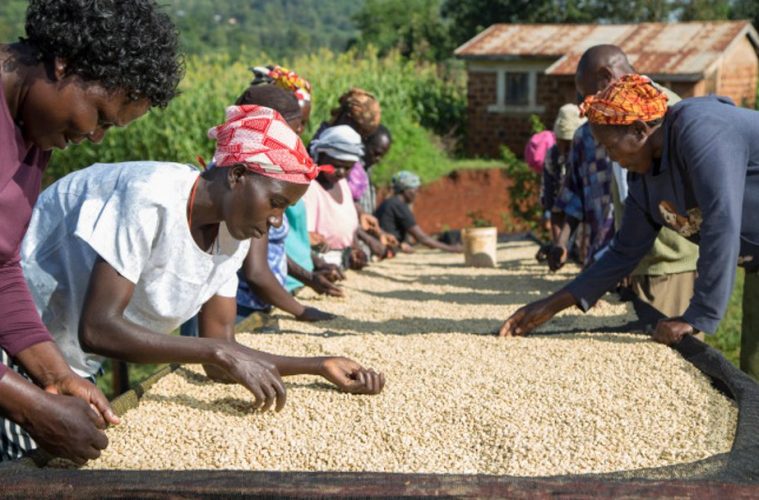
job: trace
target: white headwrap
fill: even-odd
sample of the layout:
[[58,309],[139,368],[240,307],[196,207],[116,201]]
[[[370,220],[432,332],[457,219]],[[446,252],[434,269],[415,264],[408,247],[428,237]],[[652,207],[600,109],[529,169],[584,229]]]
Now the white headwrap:
[[364,153],[364,148],[361,137],[353,128],[347,125],[338,125],[326,129],[315,139],[310,143],[310,151],[313,157],[317,158],[319,153],[324,153],[337,160],[351,161],[355,162],[360,161]]

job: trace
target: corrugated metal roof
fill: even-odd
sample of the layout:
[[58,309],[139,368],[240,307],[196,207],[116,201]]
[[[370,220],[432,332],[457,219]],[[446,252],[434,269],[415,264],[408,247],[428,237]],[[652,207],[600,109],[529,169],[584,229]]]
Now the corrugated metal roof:
[[589,47],[605,43],[619,45],[625,52],[638,72],[654,75],[680,75],[686,78],[700,79],[735,40],[747,35],[755,47],[759,49],[759,36],[749,21],[711,21],[705,22],[671,23],[649,23],[610,25],[526,24],[495,24],[457,49],[454,54],[465,59],[487,59],[492,60],[530,58],[558,59],[546,70],[546,74],[565,75],[573,74],[580,56]]

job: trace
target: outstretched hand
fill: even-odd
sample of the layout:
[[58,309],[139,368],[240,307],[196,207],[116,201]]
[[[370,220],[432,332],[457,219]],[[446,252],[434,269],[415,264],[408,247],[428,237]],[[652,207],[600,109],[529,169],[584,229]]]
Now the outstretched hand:
[[255,396],[254,409],[260,409],[266,411],[276,404],[275,408],[277,412],[283,408],[286,402],[286,389],[279,373],[275,365],[264,358],[261,354],[238,343],[225,341],[221,345],[220,362],[218,366],[224,371],[225,375],[206,371],[209,376],[216,375],[212,378],[225,382],[231,379],[247,388]]
[[331,282],[341,281],[346,279],[346,275],[340,267],[334,264],[322,263],[318,266],[316,266],[313,272],[324,276]]
[[498,333],[500,337],[509,336],[519,336],[526,335],[539,326],[553,318],[557,313],[570,306],[575,304],[575,298],[568,292],[562,290],[548,297],[523,306],[504,322],[500,328]]
[[312,279],[307,285],[320,294],[325,294],[329,296],[340,297],[344,296],[343,290],[339,287],[335,285],[333,280],[328,276],[327,272],[315,271],[312,274]]
[[375,372],[373,369],[368,369],[364,368],[356,362],[344,357],[330,357],[323,360],[322,367],[322,376],[337,386],[341,391],[356,394],[369,394],[374,395],[378,394],[383,390],[385,383],[385,379],[384,374]]
[[99,428],[105,428],[106,424],[111,424],[116,425],[120,423],[120,419],[113,411],[107,399],[97,386],[86,380],[71,372],[71,374],[56,381],[52,384],[45,387],[46,392],[58,395],[73,396],[82,400],[89,404],[95,413]]
[[303,312],[294,319],[305,322],[314,322],[331,320],[336,318],[336,315],[328,312],[322,311],[316,308],[312,307],[305,307]]

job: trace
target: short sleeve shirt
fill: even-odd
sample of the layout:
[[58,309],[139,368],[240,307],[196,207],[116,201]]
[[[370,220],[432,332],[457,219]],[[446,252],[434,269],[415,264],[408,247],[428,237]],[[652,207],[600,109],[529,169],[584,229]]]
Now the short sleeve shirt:
[[401,242],[405,240],[408,230],[417,224],[414,216],[408,204],[403,201],[397,196],[391,196],[382,203],[375,213],[382,230],[393,235]]
[[159,333],[169,333],[196,314],[204,303],[214,295],[234,297],[237,287],[237,273],[248,251],[250,242],[234,240],[224,223],[220,224],[218,237],[208,253],[198,247],[190,233],[187,218],[187,203],[191,189],[199,174],[194,167],[173,163],[133,162],[117,164],[97,164],[64,177],[42,193],[35,207],[29,229],[22,246],[23,269],[39,313],[70,365],[81,375],[91,375],[99,369],[102,358],[82,351],[78,339],[79,320],[92,269],[99,256],[127,280],[135,284],[134,292],[124,314],[128,320]]

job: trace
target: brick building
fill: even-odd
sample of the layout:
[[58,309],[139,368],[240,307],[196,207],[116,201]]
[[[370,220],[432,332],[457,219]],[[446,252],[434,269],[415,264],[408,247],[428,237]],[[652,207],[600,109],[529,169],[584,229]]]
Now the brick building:
[[466,61],[468,76],[468,154],[497,157],[502,144],[521,156],[531,132],[530,115],[538,115],[546,126],[551,127],[560,105],[577,100],[574,82],[574,73],[581,54],[589,47],[605,43],[618,45],[625,51],[636,70],[669,87],[684,98],[714,93],[731,97],[738,105],[755,107],[759,66],[759,34],[748,21],[715,21],[711,22],[626,24],[622,25],[500,24],[493,25],[457,49],[454,55]]

